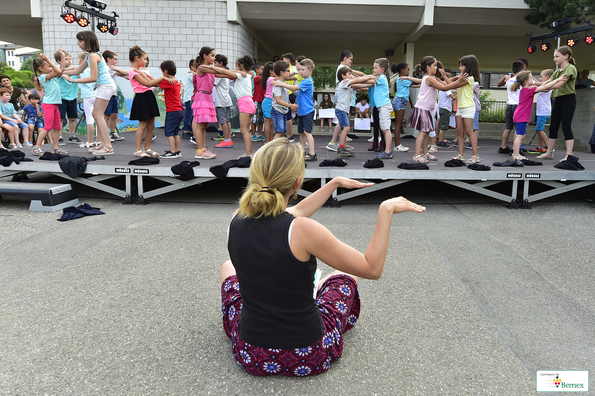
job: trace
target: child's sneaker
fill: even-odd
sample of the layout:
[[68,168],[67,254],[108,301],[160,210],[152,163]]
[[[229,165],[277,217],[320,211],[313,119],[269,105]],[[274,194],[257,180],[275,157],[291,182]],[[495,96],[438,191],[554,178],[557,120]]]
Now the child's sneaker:
[[536,147],[532,149],[530,149],[526,152],[529,154],[541,154],[541,152],[542,152],[540,147]]
[[409,151],[409,147],[406,147],[402,145],[396,146],[394,150],[401,152],[405,152]]
[[[220,141],[224,140],[224,135],[221,133],[220,132],[217,136],[210,138],[215,141]],[[189,140],[193,141],[194,136]]]
[[512,152],[511,148],[508,146],[504,147],[506,148],[499,147],[498,149],[498,153],[503,154],[511,154]]
[[336,152],[338,148],[338,144],[336,143],[329,142],[326,146],[326,149],[330,151],[334,151]]
[[255,142],[259,142],[261,139],[261,135],[256,135],[256,134],[252,136],[252,141]]
[[446,148],[450,148],[450,145],[444,141],[440,142],[437,142],[437,147]]
[[33,146],[32,142],[26,142],[22,145],[25,147],[31,147]]
[[63,137],[61,136],[59,136],[59,146],[64,146],[67,144],[64,141]]
[[195,157],[197,159],[204,159],[206,160],[211,159],[215,159],[217,155],[211,152],[210,149],[204,149],[202,150],[197,150]]
[[113,141],[120,141],[125,140],[125,137],[121,136],[118,133],[114,132],[110,134],[110,140]]
[[337,150],[338,155],[344,157],[351,157],[356,155],[354,152],[350,151],[345,147],[343,147],[339,146]]
[[384,151],[376,155],[376,158],[379,159],[392,159],[393,157],[393,153],[392,151],[388,153]]
[[266,138],[264,134],[262,134],[260,138],[260,141],[265,142],[266,140]]
[[290,143],[294,143],[295,141],[294,137],[292,136],[288,138],[288,140]]
[[178,158],[181,157],[182,157],[182,155],[181,151],[177,151],[175,154]]
[[74,144],[78,144],[82,143],[82,140],[75,136],[70,136],[68,140],[68,143]]
[[[196,141],[194,136],[193,135],[190,139],[190,143],[195,144],[196,146]],[[212,139],[215,140],[217,139]]]
[[233,143],[232,140],[226,141],[225,140],[221,142],[218,144],[214,146],[217,148],[229,148],[233,147]]
[[187,140],[192,139],[190,138],[194,135],[192,133],[188,132],[187,133],[186,131],[182,133],[182,139]]
[[169,151],[164,151],[166,152],[158,157],[162,158],[166,158],[164,159],[173,158],[177,158],[178,156],[174,153],[168,150]]

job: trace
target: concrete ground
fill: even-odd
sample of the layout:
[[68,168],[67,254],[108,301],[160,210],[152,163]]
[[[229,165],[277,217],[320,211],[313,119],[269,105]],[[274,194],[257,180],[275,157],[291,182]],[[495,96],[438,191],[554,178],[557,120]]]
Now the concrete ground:
[[[235,362],[221,325],[218,269],[228,256],[225,243],[226,227],[242,184],[207,184],[161,197],[145,206],[132,206],[76,184],[79,200],[100,208],[107,214],[65,222],[56,221],[62,213],[29,213],[26,198],[6,196],[0,204],[2,258],[0,265],[0,389],[1,395],[268,395],[406,395],[462,394],[511,395],[536,394],[535,370],[595,370],[595,251],[593,245],[594,205],[585,199],[595,197],[593,188],[533,204],[533,210],[507,210],[501,202],[427,185],[407,184],[349,201],[340,208],[322,208],[314,217],[342,240],[364,252],[373,231],[379,201],[390,195],[403,195],[427,207],[427,213],[395,215],[384,274],[379,281],[361,280],[362,315],[356,327],[346,334],[344,355],[326,373],[312,378],[254,377],[243,372]],[[53,177],[37,173],[32,180],[51,182]],[[331,270],[322,264],[324,275]]]

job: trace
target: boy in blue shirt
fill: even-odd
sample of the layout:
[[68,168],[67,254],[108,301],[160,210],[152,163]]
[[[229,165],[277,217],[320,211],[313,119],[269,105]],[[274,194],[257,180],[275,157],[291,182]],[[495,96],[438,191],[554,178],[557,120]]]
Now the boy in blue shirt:
[[[58,105],[60,114],[61,121],[64,122],[66,116],[68,117],[69,143],[79,144],[83,142],[79,138],[75,136],[76,128],[76,120],[78,116],[77,104],[78,90],[78,84],[73,83],[66,81],[63,77],[58,77],[57,80],[60,89],[62,104]],[[64,51],[64,55],[67,69],[72,66],[72,57],[70,53]],[[54,55],[56,62],[60,62],[60,52],[56,52]],[[60,133],[59,141],[59,145],[65,145],[62,135]],[[79,78],[78,76],[71,76],[72,79]]]
[[29,139],[23,135],[24,140],[29,140],[23,143],[23,147],[29,147],[33,146],[32,142],[34,130],[36,126],[39,129],[43,129],[44,125],[43,113],[41,108],[39,95],[35,94],[29,94],[28,100],[31,103],[23,108],[23,121],[28,125],[29,131]]

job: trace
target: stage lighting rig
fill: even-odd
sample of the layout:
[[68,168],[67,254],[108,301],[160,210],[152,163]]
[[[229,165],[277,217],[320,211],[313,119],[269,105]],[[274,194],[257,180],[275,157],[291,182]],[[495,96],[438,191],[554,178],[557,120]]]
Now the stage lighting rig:
[[[99,11],[105,10],[108,5],[107,0],[80,0],[80,4],[77,4],[76,0],[65,0],[60,17],[68,23],[72,23],[76,21],[79,26],[86,27],[90,25],[94,31],[96,26],[100,32],[105,33],[109,32],[113,35],[118,34],[117,21],[119,15],[114,12],[110,14],[105,14]],[[93,18],[97,18],[97,23],[94,24]]]
[[541,45],[541,50],[544,52],[548,51],[551,47],[551,44],[549,40],[547,42],[544,40]]
[[551,48],[550,39],[558,40],[558,45],[560,45],[560,39],[566,34],[567,39],[565,44],[573,48],[579,41],[579,32],[586,32],[584,40],[586,44],[591,44],[595,39],[592,34],[593,30],[595,30],[594,18],[584,21],[585,25],[573,28],[569,28],[569,25],[573,22],[572,18],[565,18],[563,19],[548,23],[548,27],[552,30],[556,28],[566,27],[566,30],[560,30],[549,33],[536,36],[533,36],[533,32],[528,33],[524,36],[529,38],[529,44],[527,48],[527,52],[532,55],[535,51],[535,43],[538,40],[542,40],[541,49],[545,52]]
[[527,48],[527,52],[530,54],[534,54],[532,53],[536,52],[536,47],[534,43],[535,42],[530,42],[530,43]]
[[594,39],[592,35],[592,31],[590,31],[586,33],[584,41],[585,41],[585,43],[589,45],[593,43],[594,41]]
[[578,35],[569,35],[567,38],[567,46],[572,47],[573,47],[577,44],[578,40]]

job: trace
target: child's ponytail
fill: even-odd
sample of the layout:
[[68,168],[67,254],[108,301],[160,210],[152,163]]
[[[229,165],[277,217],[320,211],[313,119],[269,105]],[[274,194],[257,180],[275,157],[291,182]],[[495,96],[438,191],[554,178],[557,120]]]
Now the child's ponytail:
[[131,47],[129,51],[129,60],[131,63],[135,61],[136,57],[137,57],[141,58],[144,54],[145,55],[147,54],[138,46],[133,46],[135,47]]
[[525,70],[517,74],[516,78],[516,82],[511,85],[511,91],[516,91],[523,87],[524,84],[532,78],[532,76],[531,71],[527,70]]
[[204,63],[204,55],[210,54],[210,53],[214,51],[214,48],[206,46],[205,46],[203,47],[202,47],[195,61],[195,66],[198,70],[198,67]]
[[33,58],[32,67],[36,77],[37,76],[38,76],[39,69],[42,67],[45,62],[44,60],[39,57]]
[[260,82],[262,89],[266,91],[266,85],[267,81],[270,76],[270,73],[273,69],[274,63],[272,62],[267,62],[264,66],[264,68],[261,77]]
[[556,51],[563,55],[568,55],[568,62],[573,65],[576,66],[576,62],[574,58],[572,56],[573,52],[571,48],[568,46],[560,46]]
[[250,71],[254,65],[255,63],[253,56],[247,55],[242,56],[244,57],[238,58],[236,62],[243,67],[246,72]]
[[[426,56],[421,59],[419,67],[420,67],[421,74],[422,76],[426,74],[427,74],[427,69],[436,62],[436,59],[432,56]],[[416,72],[418,70],[416,65]]]

